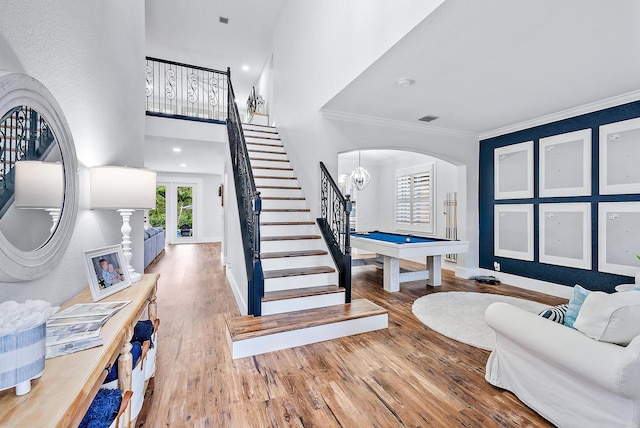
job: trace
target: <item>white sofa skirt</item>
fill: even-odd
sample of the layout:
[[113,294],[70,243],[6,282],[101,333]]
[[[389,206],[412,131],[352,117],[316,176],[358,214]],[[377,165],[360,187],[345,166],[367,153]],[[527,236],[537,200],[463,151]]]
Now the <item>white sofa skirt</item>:
[[499,302],[490,305],[486,312],[486,322],[496,333],[496,347],[489,357],[486,368],[486,380],[493,385],[511,391],[523,402],[552,423],[562,428],[615,427],[640,427],[640,336],[626,347],[596,341],[575,330],[525,311],[506,303]]

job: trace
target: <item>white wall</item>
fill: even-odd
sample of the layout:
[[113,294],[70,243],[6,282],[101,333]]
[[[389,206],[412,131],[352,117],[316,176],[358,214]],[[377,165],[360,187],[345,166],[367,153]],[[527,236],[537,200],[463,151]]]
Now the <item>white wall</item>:
[[178,186],[195,185],[194,202],[196,210],[194,214],[194,239],[188,241],[197,243],[210,242],[218,242],[222,241],[223,225],[223,208],[221,204],[221,199],[218,195],[218,189],[222,181],[222,176],[215,174],[192,174],[158,173],[157,184],[167,186],[166,196],[167,210],[166,224],[167,228],[167,243],[186,242],[182,239],[176,239],[177,221],[177,209],[174,196]]
[[224,202],[225,206],[224,219],[224,237],[222,247],[222,260],[226,267],[226,274],[235,297],[237,304],[242,315],[248,314],[248,279],[246,269],[240,221],[235,189],[231,160],[230,151],[226,150],[226,158],[224,180]]
[[[0,70],[25,73],[42,82],[58,101],[67,120],[74,139],[80,166],[80,206],[76,226],[67,251],[58,268],[39,280],[17,283],[0,283],[0,301],[8,300],[43,299],[59,304],[81,291],[87,284],[81,252],[121,242],[121,218],[116,212],[88,210],[88,167],[100,165],[143,166],[144,111],[144,2],[140,0],[117,0],[101,1],[67,0],[58,2],[26,1],[3,2],[0,18]],[[142,212],[136,212],[132,218],[133,266],[141,273],[143,262],[143,235]]]
[[[296,174],[308,197],[315,215],[318,211],[319,177],[318,160],[324,161],[332,175],[337,173],[337,153],[362,148],[407,149],[446,160],[456,165],[461,202],[459,217],[461,238],[471,241],[471,249],[467,256],[460,257],[457,272],[460,276],[477,275],[478,259],[478,220],[477,213],[478,141],[476,136],[440,131],[429,127],[403,126],[373,121],[363,122],[325,119],[319,112],[328,99],[341,89],[424,18],[441,2],[390,2],[381,0],[345,2],[334,0],[323,2],[298,1],[285,3],[274,36],[274,90],[277,95],[271,107],[271,119],[276,121]],[[381,102],[375,95],[371,93],[371,102]]]
[[265,101],[267,114],[269,114],[271,105],[273,102],[274,95],[273,86],[273,78],[272,74],[273,70],[273,56],[270,56],[268,60],[265,64],[262,70],[258,81],[255,86],[256,96],[261,95]]

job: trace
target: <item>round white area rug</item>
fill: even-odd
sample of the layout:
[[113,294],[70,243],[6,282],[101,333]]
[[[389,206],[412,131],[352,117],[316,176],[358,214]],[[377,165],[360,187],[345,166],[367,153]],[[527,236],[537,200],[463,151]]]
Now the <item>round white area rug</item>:
[[505,302],[536,314],[550,306],[545,304],[512,297],[493,294],[468,292],[440,292],[427,295],[416,300],[413,305],[412,312],[425,325],[441,334],[456,340],[482,349],[493,350],[495,343],[495,332],[487,326],[484,315],[487,307],[493,302]]

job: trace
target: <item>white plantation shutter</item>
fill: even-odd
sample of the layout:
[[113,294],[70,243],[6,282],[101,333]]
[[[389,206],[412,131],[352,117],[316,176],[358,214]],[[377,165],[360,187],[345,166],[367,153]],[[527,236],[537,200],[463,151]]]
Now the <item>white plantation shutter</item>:
[[434,229],[433,204],[434,174],[434,168],[432,163],[408,170],[396,171],[396,204],[395,215],[396,227],[400,229],[433,233]]

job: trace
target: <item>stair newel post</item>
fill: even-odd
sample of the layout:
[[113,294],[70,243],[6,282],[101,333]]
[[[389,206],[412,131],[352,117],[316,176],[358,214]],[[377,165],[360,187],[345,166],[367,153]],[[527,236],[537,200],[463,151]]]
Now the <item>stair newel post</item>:
[[254,287],[253,304],[253,308],[254,316],[261,316],[261,306],[262,298],[264,295],[264,276],[260,256],[260,216],[262,208],[262,202],[259,191],[256,191],[253,200],[253,215],[254,237],[253,260],[253,283]]
[[345,303],[351,303],[351,257],[350,234],[350,214],[352,210],[352,202],[350,199],[350,195],[346,194],[345,197],[344,223],[344,244],[343,267],[342,276],[343,274],[343,282],[345,290]]

